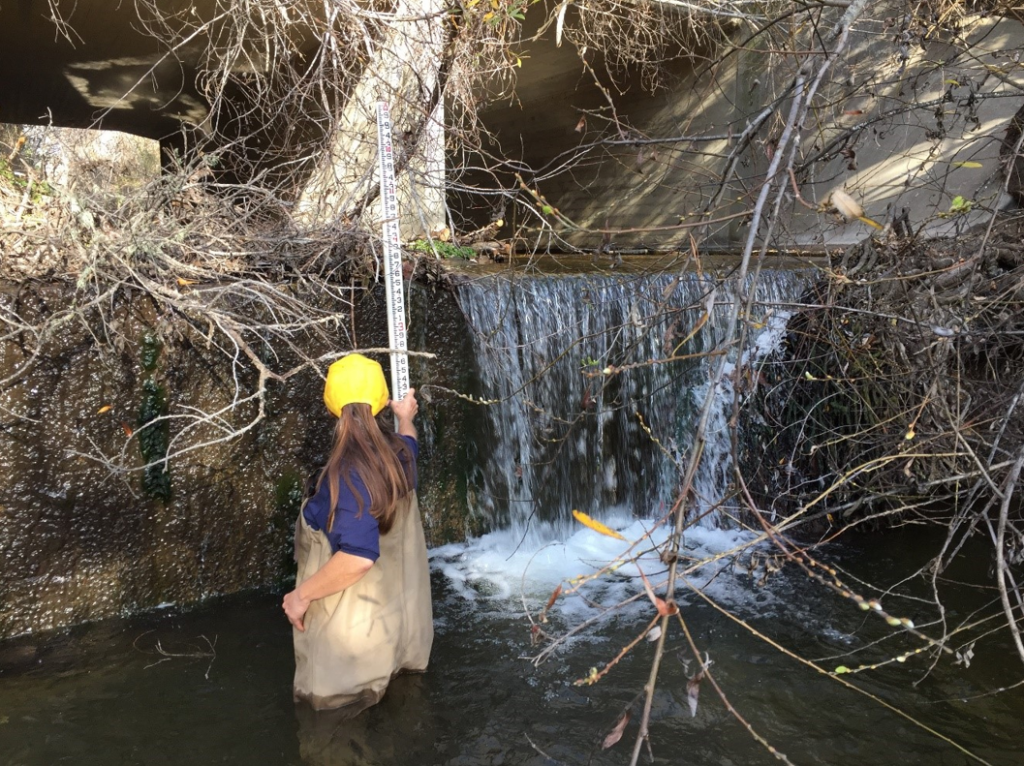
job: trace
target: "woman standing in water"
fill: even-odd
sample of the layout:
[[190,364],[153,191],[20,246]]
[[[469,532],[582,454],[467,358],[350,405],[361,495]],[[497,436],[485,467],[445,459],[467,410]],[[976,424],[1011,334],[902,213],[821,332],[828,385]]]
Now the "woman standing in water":
[[326,408],[338,419],[331,454],[319,477],[314,496],[305,503],[296,524],[297,587],[283,597],[283,610],[292,624],[296,663],[294,695],[318,709],[342,708],[354,715],[380,701],[392,676],[401,671],[425,671],[433,638],[432,612],[426,549],[416,494],[417,431],[412,421],[419,408],[412,388],[404,399],[389,404],[398,422],[396,435],[382,431],[375,418],[390,402],[381,365],[359,354],[349,354],[330,366],[324,393]]

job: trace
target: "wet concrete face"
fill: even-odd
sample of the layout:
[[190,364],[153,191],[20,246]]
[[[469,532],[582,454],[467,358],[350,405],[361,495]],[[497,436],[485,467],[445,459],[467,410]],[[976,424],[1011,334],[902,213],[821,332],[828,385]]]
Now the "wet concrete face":
[[[136,470],[145,464],[138,433],[161,399],[172,416],[188,405],[210,411],[228,407],[239,392],[252,393],[256,377],[186,332],[172,332],[147,300],[120,295],[113,306],[56,329],[41,345],[42,353],[23,375],[0,391],[0,638],[151,608],[165,602],[190,603],[212,595],[269,585],[292,575],[291,534],[304,482],[315,475],[329,448],[333,424],[322,403],[322,379],[311,370],[268,389],[265,418],[239,438],[216,443],[170,461],[166,491],[144,482],[141,470],[119,475],[100,459],[124,455]],[[422,403],[420,485],[429,541],[435,545],[464,535],[465,482],[458,477],[465,453],[463,401],[447,396]],[[432,314],[430,323],[414,317],[412,347],[442,352],[438,362],[412,368],[417,387],[429,380],[461,392],[470,363],[460,358],[461,316],[451,296],[425,292],[410,301]],[[29,319],[47,316],[75,296],[63,286],[47,285],[0,292],[3,307]],[[361,346],[386,346],[386,325],[380,299],[371,295],[357,309],[356,326]],[[0,342],[0,381],[23,369],[35,349],[36,339],[17,334]],[[254,419],[258,405],[251,403],[232,408],[226,418],[237,429]],[[336,348],[311,339],[303,350],[311,356],[343,351],[340,335]],[[162,343],[155,360],[147,358],[147,337],[155,334]],[[171,421],[166,441],[173,449],[181,424]]]
[[[429,547],[465,538],[467,534],[481,531],[467,509],[467,474],[476,454],[474,435],[480,433],[481,421],[480,407],[452,395],[450,390],[476,396],[478,383],[473,349],[466,321],[453,295],[433,288],[415,285],[407,298],[410,315],[408,348],[437,354],[436,358],[410,357],[410,377],[420,403],[420,416],[417,422],[420,436],[419,499]],[[364,347],[388,347],[384,294],[382,289],[369,294],[357,304],[357,346]],[[380,357],[386,376],[390,386],[389,360]]]

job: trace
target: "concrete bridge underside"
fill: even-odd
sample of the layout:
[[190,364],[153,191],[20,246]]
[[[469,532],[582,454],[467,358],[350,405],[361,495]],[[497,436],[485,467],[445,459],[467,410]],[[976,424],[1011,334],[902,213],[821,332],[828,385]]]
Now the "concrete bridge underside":
[[[210,113],[207,102],[196,90],[199,47],[183,48],[171,54],[156,38],[142,31],[134,3],[114,3],[101,0],[81,0],[68,8],[67,18],[55,19],[45,0],[21,0],[0,5],[0,121],[20,124],[117,130],[159,140],[175,135],[183,122],[201,125]],[[194,4],[202,10],[204,2]]]
[[[353,79],[332,91],[317,88],[306,97],[293,88],[285,99],[264,95],[256,102],[244,92],[257,77],[265,84],[285,82],[284,72],[295,76],[317,58],[320,42],[306,22],[316,23],[317,4],[310,4],[310,17],[274,27],[275,33],[288,35],[287,45],[264,45],[262,30],[270,25],[217,17],[225,10],[213,0],[160,2],[160,19],[145,19],[143,3],[80,0],[67,7],[42,0],[20,0],[0,5],[0,122],[123,131],[160,141],[165,163],[176,153],[187,157],[197,142],[214,137],[204,151],[220,154],[212,167],[217,180],[236,184],[259,176],[263,185],[286,181],[280,193],[295,200],[297,213],[311,222],[348,213],[373,182],[376,147],[372,93],[389,92],[397,131],[413,132],[402,121],[402,101],[413,103],[423,95],[408,85],[409,61],[415,61],[418,85],[429,79],[430,63],[420,63],[436,25],[414,38],[419,49],[393,64],[397,45],[385,35],[377,41],[384,63],[375,67],[345,66]],[[409,193],[410,182],[399,177],[399,197],[416,198],[402,209],[411,222],[402,229],[422,231],[443,220],[443,163],[440,119],[434,114],[415,132],[420,142],[410,150],[409,170],[421,178],[434,179],[433,188]],[[241,38],[236,27],[244,27],[250,55],[237,56],[241,69],[233,70],[215,111],[201,88],[212,39]],[[340,128],[330,137],[322,132],[328,112]],[[67,13],[58,19],[51,8]],[[433,0],[403,0],[418,4]],[[387,68],[400,72],[392,78]]]
[[[611,135],[609,126],[592,120],[579,130],[581,114],[597,112],[607,104],[571,45],[556,46],[550,37],[528,42],[514,100],[488,107],[482,117],[499,142],[495,153],[548,172],[535,189],[579,228],[557,238],[556,246],[600,247],[599,229],[646,229],[615,238],[620,246],[668,247],[685,235],[655,232],[699,214],[714,191],[738,136],[785,85],[786,73],[767,71],[768,55],[751,48],[733,56],[709,78],[707,69],[680,61],[658,92],[631,87],[615,98],[629,136],[682,138],[653,150],[627,141],[603,146],[567,172],[554,173],[560,158]],[[1024,45],[1024,30],[1017,20],[980,18],[964,29],[972,56],[959,56],[957,42],[938,39],[900,61],[877,13],[854,31],[847,54],[830,75],[828,108],[814,112],[814,130],[806,130],[802,155],[813,158],[820,147],[853,134],[846,151],[813,161],[799,179],[805,201],[824,206],[833,190],[843,189],[862,204],[866,216],[885,222],[904,210],[912,226],[942,234],[1008,202],[1000,187],[1001,146],[1012,116],[1021,106],[1019,71],[1002,61]],[[195,86],[204,46],[182,46],[171,54],[154,38],[141,31],[135,4],[79,0],[68,18],[56,23],[45,0],[20,0],[0,5],[0,121],[120,130],[171,143],[184,123],[201,126],[211,118],[207,102]],[[839,220],[793,202],[785,212],[785,236],[790,242],[818,247],[857,241],[871,233],[864,223]],[[771,152],[771,131],[767,128],[752,140],[716,211],[722,218],[749,208]],[[500,213],[508,220],[514,213],[490,207],[493,196],[449,195],[448,203],[462,207],[456,224],[481,224]],[[742,218],[714,230],[712,240],[727,247],[746,238]],[[945,217],[953,194],[980,202],[970,216]],[[212,14],[212,1],[164,5],[164,12]],[[945,98],[951,105],[936,129],[933,107],[915,113],[914,104]],[[495,185],[495,176],[474,178],[471,173],[461,177],[469,187]],[[508,193],[518,193],[513,178],[496,176]],[[417,227],[440,222],[433,212],[419,216]],[[972,82],[992,90],[972,101]],[[989,74],[995,64],[1005,73],[1001,83]],[[436,209],[444,206],[440,182]],[[364,114],[344,125],[364,124]],[[449,177],[457,179],[458,168],[448,167]]]

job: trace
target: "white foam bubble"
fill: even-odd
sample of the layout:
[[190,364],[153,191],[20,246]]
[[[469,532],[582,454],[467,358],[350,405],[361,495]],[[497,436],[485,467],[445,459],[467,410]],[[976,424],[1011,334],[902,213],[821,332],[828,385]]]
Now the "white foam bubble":
[[[664,594],[667,567],[658,555],[668,537],[667,525],[652,519],[637,519],[621,509],[604,513],[602,522],[626,538],[625,542],[581,526],[565,539],[559,539],[549,530],[536,531],[525,540],[509,530],[495,531],[463,543],[441,546],[430,551],[431,566],[443,575],[454,593],[467,602],[485,603],[502,611],[522,611],[524,600],[533,610],[542,606],[556,586],[562,584],[564,596],[557,603],[556,610],[568,616],[580,616],[644,592],[641,571],[658,593]],[[737,557],[748,556],[747,549],[756,542],[756,534],[744,531],[698,527],[686,530],[681,557],[690,582],[707,587],[717,597],[733,602],[744,599],[750,592],[749,578],[738,578],[734,564]],[[689,588],[679,583],[677,600],[687,599]],[[595,576],[609,566],[611,571]]]

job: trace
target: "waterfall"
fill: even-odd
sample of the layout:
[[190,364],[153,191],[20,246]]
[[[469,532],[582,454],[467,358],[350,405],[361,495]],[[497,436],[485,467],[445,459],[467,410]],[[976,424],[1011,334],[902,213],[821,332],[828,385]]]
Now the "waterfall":
[[[472,332],[482,398],[494,401],[484,406],[486,424],[470,479],[470,505],[494,524],[528,537],[566,527],[573,508],[598,516],[611,507],[642,515],[653,513],[676,496],[698,413],[709,386],[712,352],[728,353],[730,371],[739,363],[743,372],[776,346],[788,317],[779,304],[795,295],[806,282],[800,271],[765,271],[752,287],[756,303],[746,350],[719,349],[733,299],[740,293],[736,281],[699,273],[661,274],[490,275],[461,285],[458,297]],[[708,509],[719,503],[730,479],[732,463],[728,422],[734,394],[732,378],[721,383],[695,490],[698,508]],[[718,512],[707,515],[706,524],[717,525],[723,516]],[[714,307],[701,326],[708,305]],[[686,357],[662,363],[667,356]]]

